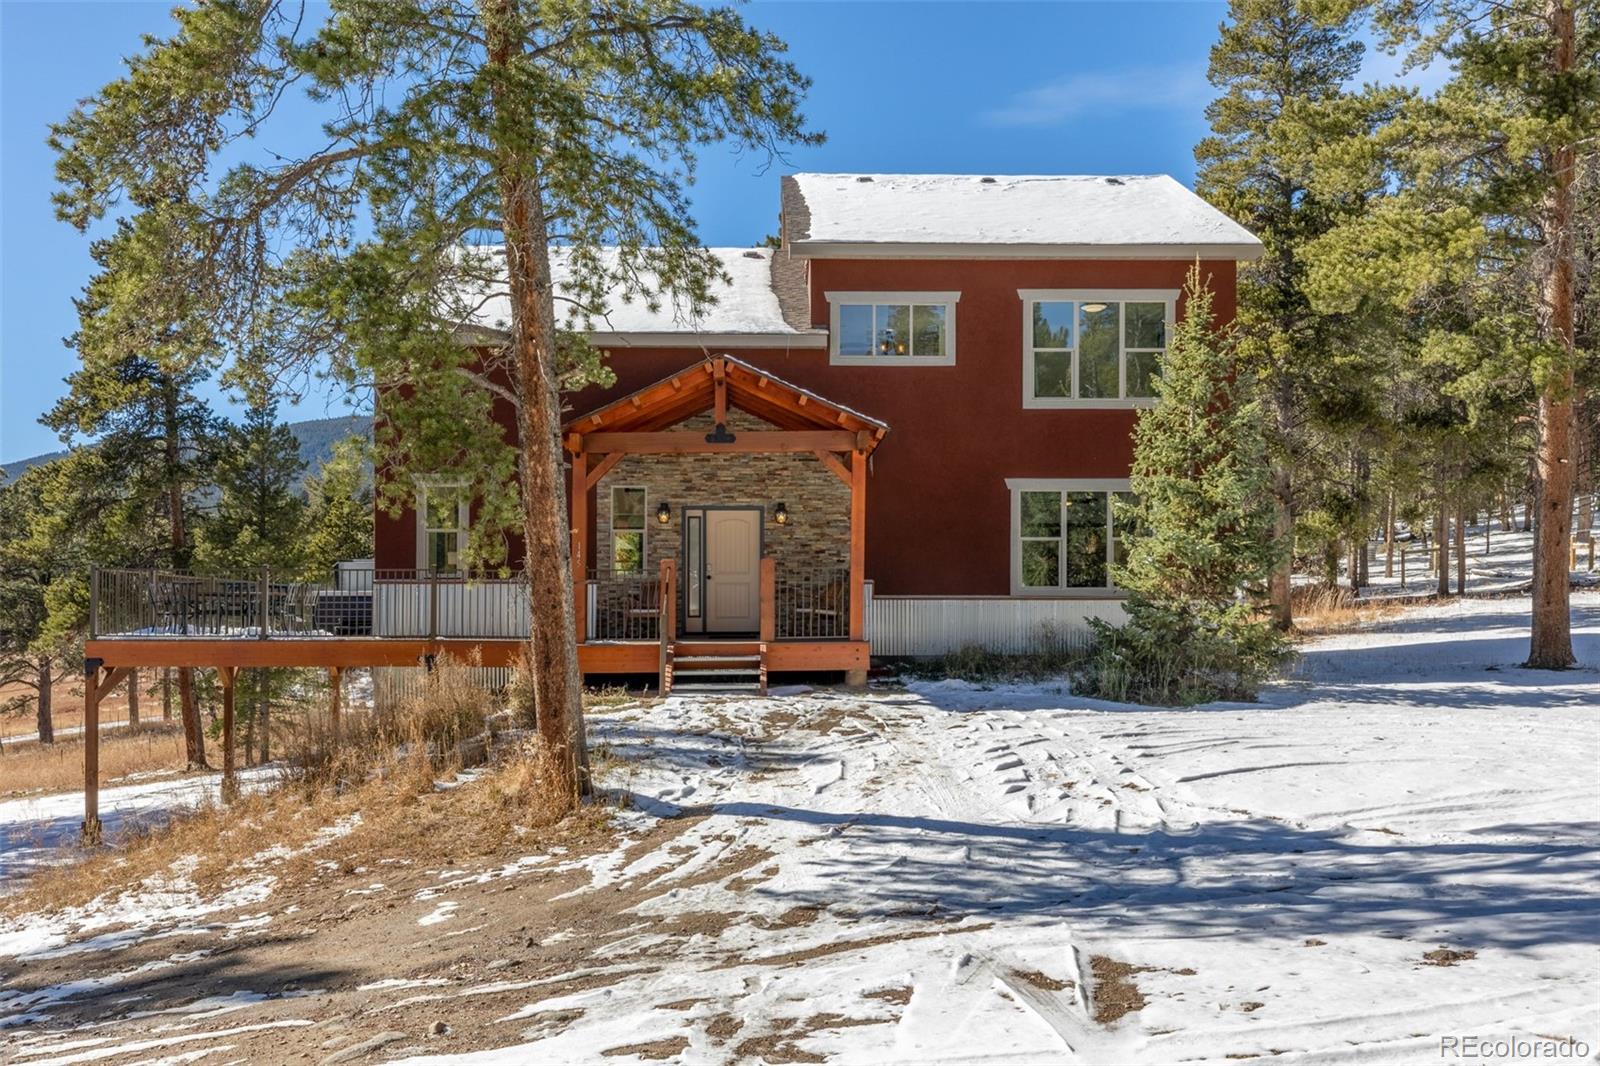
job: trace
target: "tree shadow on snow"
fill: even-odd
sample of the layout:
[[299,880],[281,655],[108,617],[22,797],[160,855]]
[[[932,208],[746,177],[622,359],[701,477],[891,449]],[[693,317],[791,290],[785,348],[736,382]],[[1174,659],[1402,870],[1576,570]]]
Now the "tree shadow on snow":
[[1494,827],[1483,832],[1501,838],[1449,843],[1366,842],[1345,834],[1305,830],[1269,820],[1208,823],[1183,831],[1156,829],[1119,832],[1021,824],[998,824],[881,813],[840,813],[734,802],[713,808],[724,817],[791,820],[834,831],[848,848],[807,850],[805,871],[828,888],[804,900],[795,891],[780,894],[822,906],[846,902],[870,912],[888,913],[932,906],[943,914],[1053,922],[1096,919],[1133,926],[1152,924],[1185,937],[1278,938],[1361,933],[1435,940],[1458,929],[1465,943],[1513,948],[1600,940],[1600,821]]

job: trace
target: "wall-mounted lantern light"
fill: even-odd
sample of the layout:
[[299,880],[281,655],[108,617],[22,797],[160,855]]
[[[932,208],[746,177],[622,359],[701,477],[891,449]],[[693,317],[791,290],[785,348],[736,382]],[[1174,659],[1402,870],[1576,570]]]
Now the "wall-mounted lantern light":
[[671,517],[671,511],[670,506],[665,500],[658,504],[656,511],[656,519],[659,524],[664,525],[669,524]]
[[785,502],[778,502],[774,509],[773,518],[777,525],[787,525],[789,516]]

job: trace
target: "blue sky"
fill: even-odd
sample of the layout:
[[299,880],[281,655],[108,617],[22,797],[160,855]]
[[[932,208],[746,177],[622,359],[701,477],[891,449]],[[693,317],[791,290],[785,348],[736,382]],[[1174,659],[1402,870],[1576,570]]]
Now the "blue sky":
[[[795,62],[815,80],[807,114],[829,137],[825,146],[793,152],[776,172],[800,170],[1026,173],[1167,173],[1192,182],[1192,145],[1206,132],[1202,109],[1213,94],[1204,78],[1208,52],[1226,8],[1221,2],[821,2],[758,2],[745,8],[747,18],[788,40]],[[36,418],[58,398],[76,357],[61,342],[76,326],[72,302],[89,275],[88,239],[52,218],[52,156],[44,143],[47,125],[120,72],[122,57],[138,49],[140,33],[166,33],[171,3],[0,0],[0,462],[61,446]],[[704,242],[747,245],[776,230],[777,182],[757,162],[716,148],[705,155],[693,199]],[[298,418],[344,413],[336,397],[316,396],[285,415]]]

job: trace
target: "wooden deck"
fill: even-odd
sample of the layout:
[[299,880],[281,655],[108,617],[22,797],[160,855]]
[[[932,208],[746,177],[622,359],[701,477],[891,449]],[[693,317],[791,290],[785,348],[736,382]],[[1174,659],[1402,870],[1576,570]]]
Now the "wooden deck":
[[[153,667],[231,668],[284,667],[339,669],[377,667],[416,667],[426,665],[430,657],[447,656],[489,667],[510,666],[525,641],[476,638],[413,639],[346,637],[272,637],[268,639],[230,638],[109,636],[86,641],[84,657],[106,669]],[[768,643],[768,668],[774,672],[864,671],[869,664],[870,646],[865,640],[779,640]],[[583,642],[578,647],[580,666],[585,676],[658,673],[662,645],[656,640]]]

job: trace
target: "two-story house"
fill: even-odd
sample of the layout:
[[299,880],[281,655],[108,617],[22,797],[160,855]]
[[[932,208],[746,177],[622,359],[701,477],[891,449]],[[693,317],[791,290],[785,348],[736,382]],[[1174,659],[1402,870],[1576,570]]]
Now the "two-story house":
[[[1261,254],[1257,239],[1167,176],[987,176],[802,174],[782,179],[780,246],[716,250],[728,277],[699,315],[614,299],[595,342],[606,351],[616,384],[567,395],[574,601],[585,674],[658,674],[664,689],[685,675],[839,671],[860,680],[874,656],[931,656],[975,644],[1003,652],[1082,642],[1090,617],[1116,618],[1121,606],[1111,575],[1121,541],[1112,499],[1128,489],[1133,420],[1150,399],[1190,266],[1199,261],[1225,322],[1235,311],[1235,263]],[[459,566],[474,508],[444,476],[415,478],[415,506],[397,519],[377,513],[375,560],[344,566],[333,583],[303,583],[266,572],[228,577],[96,569],[87,662],[96,678],[147,666],[255,667],[400,668],[405,676],[444,653],[503,670],[529,633],[528,585],[515,576],[465,574]],[[493,334],[508,314],[491,300],[481,308],[472,335]],[[496,414],[514,434],[515,419],[505,406]]]
[[[625,646],[656,640],[680,668],[751,666],[764,645],[769,668],[864,670],[868,656],[936,655],[971,643],[1010,652],[1083,637],[1088,617],[1116,617],[1120,606],[1109,571],[1120,545],[1110,499],[1128,488],[1133,420],[1150,399],[1186,272],[1198,259],[1224,322],[1234,313],[1236,263],[1261,254],[1254,236],[1169,177],[802,174],[782,179],[780,247],[715,249],[730,278],[699,316],[617,301],[594,341],[605,350],[617,383],[567,396],[577,610],[586,672],[657,671],[656,650]],[[443,486],[419,489],[418,507],[396,521],[379,514],[375,565],[383,572],[450,571],[471,519],[470,508]],[[491,302],[475,324],[492,332],[507,312]]]

